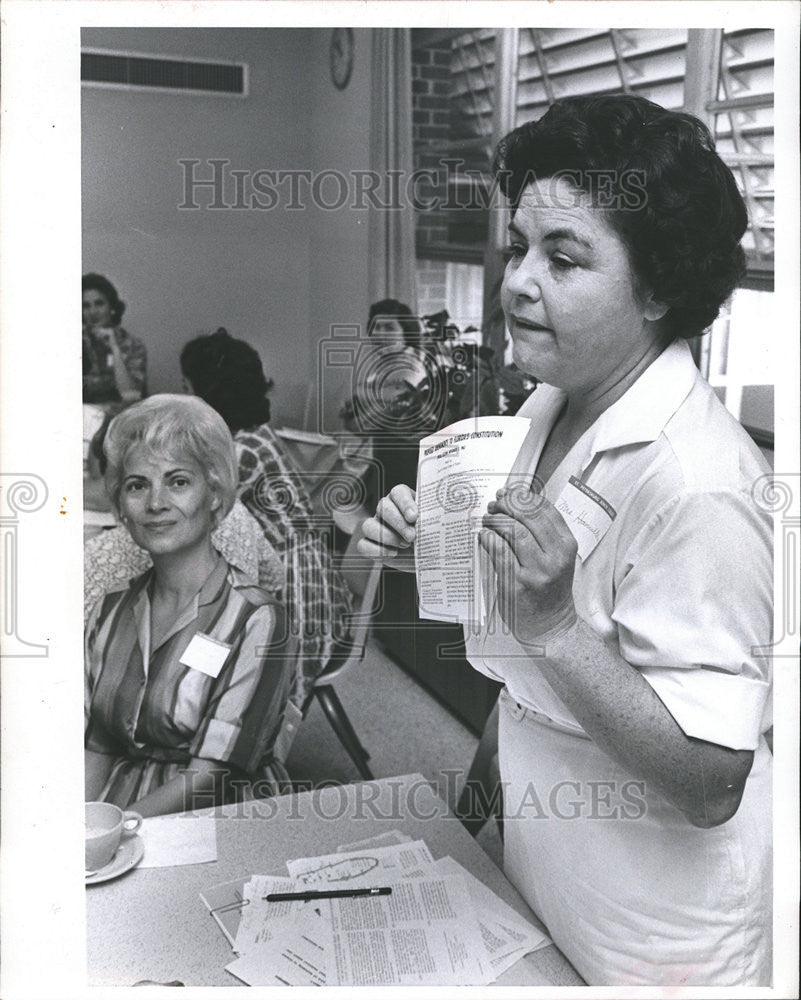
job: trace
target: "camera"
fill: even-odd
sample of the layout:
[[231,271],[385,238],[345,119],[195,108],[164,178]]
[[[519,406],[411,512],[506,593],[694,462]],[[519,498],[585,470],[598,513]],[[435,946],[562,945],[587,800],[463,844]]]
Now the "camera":
[[360,325],[335,325],[331,327],[331,336],[319,343],[317,407],[321,432],[337,437],[349,433],[373,436],[389,444],[400,439],[418,439],[458,418],[453,404],[463,405],[466,390],[469,395],[475,386],[470,378],[471,345],[444,346],[458,330],[447,323],[447,312],[432,316],[388,318],[395,321],[396,330],[390,333],[376,324],[372,335],[366,337]]

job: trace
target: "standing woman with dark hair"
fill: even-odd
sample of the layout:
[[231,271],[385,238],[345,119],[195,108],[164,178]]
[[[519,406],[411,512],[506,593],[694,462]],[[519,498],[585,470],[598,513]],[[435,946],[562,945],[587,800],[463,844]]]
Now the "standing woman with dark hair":
[[269,425],[270,405],[267,396],[273,381],[265,379],[259,354],[246,342],[232,338],[222,327],[211,335],[201,336],[185,344],[179,360],[186,388],[207,402],[222,416],[233,435],[238,461],[238,497],[262,526],[265,536],[284,562],[286,581],[285,595],[290,623],[300,642],[303,675],[292,695],[292,702],[301,707],[314,680],[328,664],[335,643],[348,639],[347,617],[351,609],[349,590],[340,573],[332,566],[330,526],[319,523],[302,477],[287,456],[277,436]]
[[83,402],[88,403],[128,403],[142,398],[146,393],[146,349],[140,340],[127,332],[120,324],[125,310],[125,303],[121,301],[115,287],[106,277],[89,272],[82,277],[82,303],[83,325],[82,341],[83,363]]
[[[770,469],[758,449],[698,372],[686,341],[709,327],[742,275],[746,212],[734,180],[702,122],[631,95],[563,100],[501,141],[495,166],[511,207],[508,259],[500,296],[518,368],[541,383],[519,412],[532,423],[513,468],[496,469],[503,486],[486,512],[478,544],[493,584],[485,595],[489,616],[481,629],[466,629],[467,657],[475,668],[500,681],[499,761],[504,791],[505,872],[547,926],[554,941],[590,985],[769,986],[772,950],[772,758],[764,735],[771,725],[772,521],[759,495]],[[418,514],[413,491],[398,485],[365,524],[361,552],[404,564]]]

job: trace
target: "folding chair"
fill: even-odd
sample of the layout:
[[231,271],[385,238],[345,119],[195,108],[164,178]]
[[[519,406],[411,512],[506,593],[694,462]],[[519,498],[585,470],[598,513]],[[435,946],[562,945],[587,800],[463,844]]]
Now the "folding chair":
[[327,667],[316,680],[302,712],[304,719],[315,697],[343,747],[350,757],[363,779],[371,781],[374,777],[368,765],[369,755],[358,738],[332,682],[359,665],[363,660],[369,635],[376,594],[381,576],[382,567],[380,562],[373,561],[365,578],[363,572],[359,581],[354,579],[355,575],[347,572],[348,555],[347,551],[343,561],[342,570],[354,595],[359,597],[359,605],[352,618],[352,634],[348,641],[340,644],[334,651]]
[[[270,751],[256,770],[256,783],[250,794],[258,798],[286,793],[292,789],[291,777],[285,765],[301,723],[307,716],[316,697],[339,740],[364,780],[372,780],[373,776],[368,765],[369,754],[358,738],[332,682],[357,666],[362,662],[367,645],[374,606],[382,569],[382,563],[346,554],[340,568],[358,604],[351,617],[351,633],[348,640],[336,645],[325,670],[319,675],[306,696],[301,709],[291,700],[284,701],[282,717],[272,732]],[[347,551],[355,550],[355,535]],[[302,655],[298,650],[295,655]]]

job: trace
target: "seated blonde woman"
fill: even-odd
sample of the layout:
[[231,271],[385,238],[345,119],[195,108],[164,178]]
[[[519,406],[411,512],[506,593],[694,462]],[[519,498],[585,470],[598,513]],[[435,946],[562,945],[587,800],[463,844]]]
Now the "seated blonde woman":
[[154,565],[125,588],[105,595],[93,608],[86,626],[85,689],[85,788],[87,800],[106,800],[149,816],[209,805],[229,798],[264,768],[277,735],[295,669],[294,650],[288,636],[283,608],[221,556],[212,543],[212,532],[234,503],[236,483],[235,455],[231,436],[223,420],[197,397],[160,395],[131,406],[111,422],[104,445],[107,487],[113,507],[136,544],[147,552]]
[[[124,525],[101,529],[87,538],[85,525],[84,560],[84,622],[100,597],[105,593],[126,587],[134,577],[139,576],[153,565],[148,552],[137,545]],[[262,532],[258,523],[239,500],[235,500],[231,509],[212,533],[212,545],[226,560],[275,597],[280,598],[285,582],[284,566],[278,554]],[[84,480],[84,505],[92,510],[111,511],[111,505],[106,492],[104,477],[106,465],[103,447],[107,430],[114,415],[107,415],[93,434],[88,447],[88,476]]]

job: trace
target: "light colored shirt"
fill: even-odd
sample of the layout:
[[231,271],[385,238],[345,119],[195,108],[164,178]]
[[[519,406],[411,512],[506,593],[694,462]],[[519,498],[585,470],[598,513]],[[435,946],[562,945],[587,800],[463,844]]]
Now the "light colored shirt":
[[[592,551],[576,561],[573,595],[578,615],[644,676],[686,735],[737,749],[756,749],[760,734],[770,727],[770,705],[773,573],[771,516],[756,500],[770,470],[760,452],[697,370],[685,341],[672,344],[580,438],[544,486],[545,497],[555,503],[573,475],[598,494],[615,510],[615,518]],[[513,699],[579,734],[584,731],[541,674],[530,651],[520,646],[493,608],[486,626],[477,634],[465,633],[467,655],[474,668],[505,683]],[[532,419],[531,429],[512,472],[530,482],[545,441],[566,397],[561,390],[541,384],[518,413]]]

